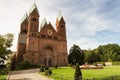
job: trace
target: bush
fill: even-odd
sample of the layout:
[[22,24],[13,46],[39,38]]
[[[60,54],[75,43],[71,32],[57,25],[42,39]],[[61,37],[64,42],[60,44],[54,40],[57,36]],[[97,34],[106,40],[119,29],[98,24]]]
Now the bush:
[[59,67],[56,65],[55,68],[56,69]]
[[22,61],[20,62],[19,62],[16,68],[18,70],[28,69],[32,68],[36,68],[40,67],[40,65],[31,63],[27,61]]
[[45,70],[45,75],[51,75],[52,74],[52,70],[50,68],[49,70]]
[[105,62],[101,65],[106,66],[105,63]]
[[111,63],[114,65],[120,65],[120,61],[116,61]]
[[76,65],[75,73],[74,80],[82,80],[82,75],[78,62]]
[[95,61],[94,65],[97,66],[97,63]]
[[48,70],[50,68],[47,66],[45,66],[45,70]]
[[11,59],[10,68],[12,71],[16,69],[16,55],[14,54]]
[[17,67],[18,71],[20,69],[27,69],[31,67],[31,64],[27,61],[22,61],[18,63]]
[[72,64],[68,64],[69,67],[72,67]]
[[11,68],[6,65],[0,65],[0,74],[4,75],[8,73],[10,69]]
[[44,66],[41,65],[40,70],[40,72],[44,72]]
[[8,61],[6,65],[6,72],[8,73],[10,71],[11,67],[11,61]]

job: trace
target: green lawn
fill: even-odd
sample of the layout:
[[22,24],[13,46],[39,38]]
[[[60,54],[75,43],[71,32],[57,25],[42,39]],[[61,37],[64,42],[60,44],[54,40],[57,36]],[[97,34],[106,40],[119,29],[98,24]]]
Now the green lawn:
[[0,80],[6,80],[7,75],[0,75]]
[[[120,76],[120,66],[106,66],[108,67],[104,67],[104,69],[88,69],[90,70],[86,69],[88,70],[82,69],[82,75],[83,79],[99,78],[104,78],[112,76]],[[69,67],[62,67],[64,68],[61,67],[57,69],[52,68],[52,72],[54,74],[52,76],[48,76],[56,80],[62,80],[63,77],[63,80],[73,80],[74,76],[74,72],[75,70]]]

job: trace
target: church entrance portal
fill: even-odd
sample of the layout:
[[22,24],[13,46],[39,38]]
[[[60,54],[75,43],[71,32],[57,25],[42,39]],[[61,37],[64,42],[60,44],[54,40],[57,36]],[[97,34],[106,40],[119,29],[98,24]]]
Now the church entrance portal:
[[51,47],[47,47],[44,49],[44,53],[43,56],[44,54],[43,59],[43,64],[46,66],[52,66],[53,64],[53,62],[52,61],[54,52],[52,48]]

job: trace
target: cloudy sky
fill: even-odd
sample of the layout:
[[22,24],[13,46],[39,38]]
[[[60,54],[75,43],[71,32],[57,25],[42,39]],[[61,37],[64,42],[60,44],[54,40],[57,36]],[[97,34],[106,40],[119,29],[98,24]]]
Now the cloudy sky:
[[30,6],[31,7],[34,3],[34,1],[36,2],[40,15],[40,23],[42,19],[46,18],[48,23],[50,21],[55,28],[55,26],[56,18],[60,10],[62,14],[63,15],[66,22],[67,32],[67,37],[68,51],[72,45],[75,44],[79,45],[81,49],[92,49],[97,47],[100,45],[111,43],[115,43],[120,44],[120,0],[4,0],[0,0],[0,34],[13,33],[15,37],[14,38],[13,46],[11,49],[15,51],[16,50],[18,34],[20,30],[20,21],[23,16],[26,12],[29,13]]

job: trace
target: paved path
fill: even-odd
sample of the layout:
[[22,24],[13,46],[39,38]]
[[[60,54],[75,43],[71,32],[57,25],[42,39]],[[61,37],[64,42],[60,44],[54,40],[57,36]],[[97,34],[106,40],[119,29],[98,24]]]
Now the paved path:
[[8,76],[8,79],[6,80],[52,80],[54,79],[47,78],[45,77],[40,75],[39,73],[39,69],[33,69],[29,70],[25,70],[15,71],[11,71]]

